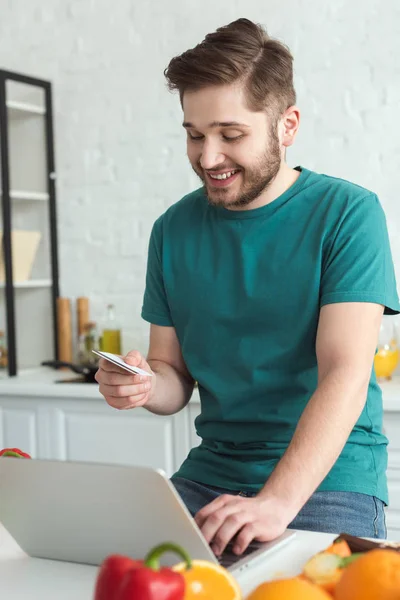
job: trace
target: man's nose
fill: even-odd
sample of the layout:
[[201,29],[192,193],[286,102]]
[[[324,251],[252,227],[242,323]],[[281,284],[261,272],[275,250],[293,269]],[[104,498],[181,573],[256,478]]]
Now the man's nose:
[[200,159],[200,163],[203,169],[207,170],[212,169],[217,167],[225,161],[225,156],[220,150],[217,144],[213,143],[210,143],[210,141],[205,141],[202,150]]

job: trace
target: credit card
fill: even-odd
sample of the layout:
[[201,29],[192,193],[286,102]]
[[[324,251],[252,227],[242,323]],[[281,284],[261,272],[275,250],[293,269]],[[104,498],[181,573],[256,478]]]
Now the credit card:
[[132,373],[137,374],[144,376],[151,377],[154,375],[140,368],[135,366],[129,365],[119,356],[115,354],[96,350],[92,350],[92,352],[99,356],[124,369]]

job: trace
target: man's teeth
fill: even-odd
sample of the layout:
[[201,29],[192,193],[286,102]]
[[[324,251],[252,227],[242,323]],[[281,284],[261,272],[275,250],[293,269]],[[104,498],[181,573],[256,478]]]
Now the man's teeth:
[[229,178],[231,176],[237,172],[238,171],[234,170],[233,171],[217,175],[211,175],[211,173],[209,173],[209,174],[211,178],[221,180]]

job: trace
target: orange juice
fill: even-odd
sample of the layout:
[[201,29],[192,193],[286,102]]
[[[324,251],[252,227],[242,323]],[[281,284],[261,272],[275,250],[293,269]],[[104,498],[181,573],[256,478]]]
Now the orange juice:
[[382,379],[390,379],[393,372],[397,366],[399,359],[399,351],[396,347],[387,349],[383,348],[379,349],[374,358],[374,365],[375,371],[377,378]]

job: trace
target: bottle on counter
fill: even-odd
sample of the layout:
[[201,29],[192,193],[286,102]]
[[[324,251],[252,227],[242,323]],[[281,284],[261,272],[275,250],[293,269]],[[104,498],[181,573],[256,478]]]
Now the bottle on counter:
[[384,316],[381,323],[377,348],[377,351],[374,357],[374,367],[376,376],[379,382],[387,381],[391,380],[393,373],[399,362],[400,354],[400,350],[393,319],[386,316]]
[[86,334],[87,336],[86,326],[84,326],[81,333],[78,338],[77,359],[79,364],[83,365],[87,362],[86,351]]
[[3,330],[0,330],[0,369],[4,369],[8,367],[8,357],[7,344],[5,334]]
[[115,314],[115,306],[112,304],[108,304],[106,308],[106,314],[102,330],[100,347],[102,351],[108,352],[120,355],[122,351],[121,348],[121,330]]
[[83,332],[79,339],[79,349],[78,347],[79,362],[82,364],[97,364],[99,358],[94,354],[93,354],[92,350],[99,350],[99,339],[97,326],[96,322],[92,321],[88,321],[84,326]]
[[86,296],[80,296],[76,300],[76,320],[77,328],[78,350],[78,357],[82,351],[85,341],[86,330],[85,329],[90,320],[89,315],[89,298]]

